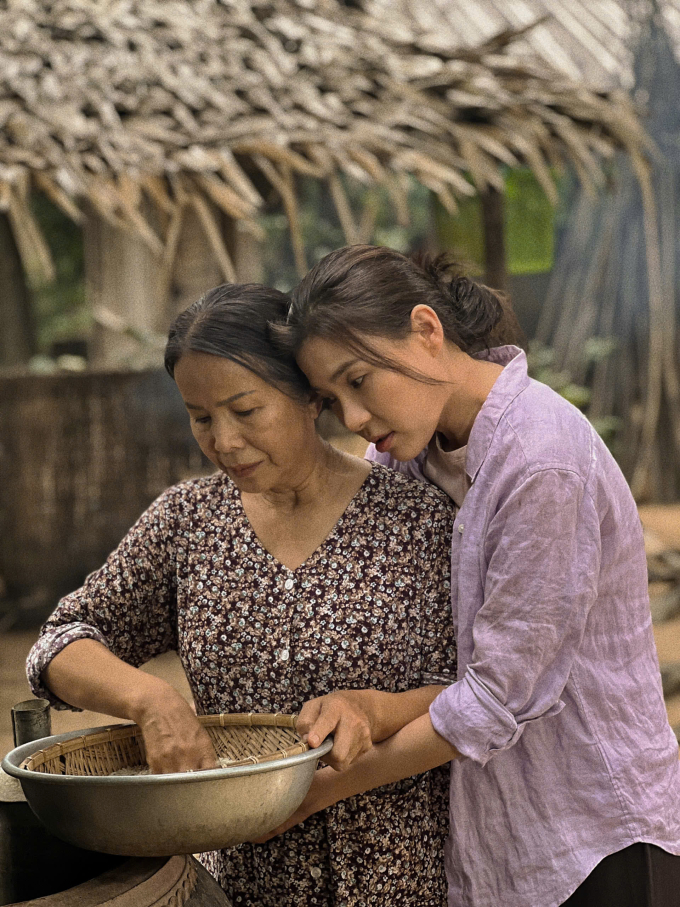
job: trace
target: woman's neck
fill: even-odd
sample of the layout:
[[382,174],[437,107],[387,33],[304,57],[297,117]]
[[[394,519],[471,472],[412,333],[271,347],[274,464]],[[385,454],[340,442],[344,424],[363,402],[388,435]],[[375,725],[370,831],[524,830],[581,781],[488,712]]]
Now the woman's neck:
[[466,445],[475,420],[503,369],[499,364],[473,358],[466,354],[459,351],[452,359],[447,383],[450,392],[442,410],[436,430],[445,438],[445,446],[449,451]]
[[310,469],[300,477],[300,481],[288,487],[257,494],[242,494],[241,500],[246,515],[262,546],[289,569],[294,570],[301,564],[319,547],[332,531],[372,469],[369,462],[335,449],[319,439],[323,448]]
[[244,505],[251,499],[259,498],[261,505],[283,513],[292,513],[310,508],[322,507],[337,494],[341,497],[346,496],[348,486],[359,487],[367,472],[362,460],[335,448],[327,442],[317,436],[312,449],[308,449],[296,477],[288,484],[254,495],[242,494]]

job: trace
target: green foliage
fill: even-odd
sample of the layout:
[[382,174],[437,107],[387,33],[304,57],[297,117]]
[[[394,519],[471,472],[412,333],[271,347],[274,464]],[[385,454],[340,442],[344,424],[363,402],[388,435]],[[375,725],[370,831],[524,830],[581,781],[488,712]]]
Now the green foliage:
[[528,274],[545,272],[552,270],[554,259],[555,210],[531,171],[527,169],[513,169],[506,172],[505,186],[506,190],[505,221],[506,250],[508,273],[513,274]]
[[[554,241],[556,221],[560,216],[560,209],[552,206],[532,172],[527,169],[507,169],[505,173],[505,206],[504,210],[505,244],[508,272],[513,275],[549,272],[554,264]],[[435,202],[435,221],[438,238],[443,248],[451,249],[473,275],[483,274],[485,265],[485,248],[481,199],[477,196],[459,200],[459,211],[454,215],[449,215],[440,203]],[[560,186],[561,181],[554,172],[553,177]]]
[[40,353],[48,353],[53,343],[82,338],[87,335],[92,321],[85,304],[83,245],[81,229],[72,221],[43,194],[35,194],[32,199],[32,211],[49,245],[55,265],[56,279],[54,283],[31,288],[35,306],[35,314],[38,331],[38,348]]
[[485,264],[485,246],[481,203],[478,195],[470,198],[462,198],[458,200],[458,212],[454,215],[449,214],[437,198],[433,202],[434,218],[438,240],[442,249],[450,250],[465,269],[472,276],[483,275]]
[[[587,415],[593,394],[587,386],[576,383],[569,372],[555,368],[555,354],[553,349],[542,345],[532,341],[527,354],[529,376],[546,384]],[[614,353],[617,348],[617,343],[613,338],[593,337],[588,340],[584,347],[584,363],[591,367]],[[595,429],[608,446],[612,445],[622,424],[621,420],[612,416],[589,419]]]

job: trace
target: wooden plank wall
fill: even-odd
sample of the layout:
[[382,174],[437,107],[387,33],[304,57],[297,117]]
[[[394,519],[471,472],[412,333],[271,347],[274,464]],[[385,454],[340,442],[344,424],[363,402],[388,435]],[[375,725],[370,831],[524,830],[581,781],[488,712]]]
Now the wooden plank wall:
[[149,503],[166,487],[191,475],[209,471],[190,432],[188,419],[173,381],[162,371],[62,374],[45,376],[20,375],[0,377],[0,574],[10,603],[23,612],[21,623],[32,623],[48,614],[60,596],[80,584],[87,573],[98,567]]

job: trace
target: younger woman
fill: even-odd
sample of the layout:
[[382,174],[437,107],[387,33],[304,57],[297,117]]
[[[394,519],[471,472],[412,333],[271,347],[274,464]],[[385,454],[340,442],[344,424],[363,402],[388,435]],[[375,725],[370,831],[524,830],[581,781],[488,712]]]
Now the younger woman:
[[[680,855],[680,767],[677,744],[666,717],[649,610],[645,553],[637,508],[616,462],[583,415],[547,387],[528,378],[525,354],[515,346],[499,346],[506,321],[501,300],[491,291],[455,274],[440,260],[420,265],[387,248],[356,246],[334,251],[311,270],[294,292],[287,327],[278,331],[315,388],[348,427],[370,442],[368,458],[442,488],[459,507],[452,542],[452,605],[458,644],[458,680],[435,699],[429,712],[355,762],[346,773],[319,772],[309,797],[292,822],[337,799],[452,760],[447,868],[450,907],[555,907],[559,904],[628,907],[670,907],[679,901]],[[309,704],[302,715],[315,746],[350,707],[334,699]]]

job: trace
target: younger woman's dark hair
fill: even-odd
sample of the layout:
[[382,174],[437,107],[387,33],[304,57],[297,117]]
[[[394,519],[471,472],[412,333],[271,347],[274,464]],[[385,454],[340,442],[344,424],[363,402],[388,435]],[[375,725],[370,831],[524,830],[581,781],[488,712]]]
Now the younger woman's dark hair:
[[390,248],[366,245],[352,245],[331,252],[310,270],[291,294],[292,302],[286,325],[275,329],[276,341],[295,355],[305,340],[314,337],[329,339],[345,346],[371,364],[394,369],[418,378],[424,378],[376,352],[362,337],[404,339],[411,331],[410,313],[417,304],[429,305],[440,319],[446,337],[468,354],[507,343],[521,342],[522,333],[506,296],[466,277],[448,255],[408,257]]
[[289,297],[278,290],[255,284],[225,284],[210,290],[178,316],[170,327],[164,358],[165,368],[173,378],[176,364],[187,352],[200,352],[225,358],[244,367],[292,398],[301,401],[309,400],[311,393],[307,380],[291,355],[272,341],[272,324],[284,322],[290,305]]

